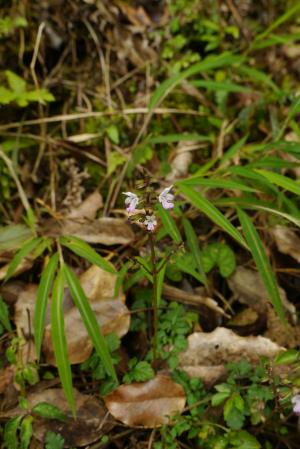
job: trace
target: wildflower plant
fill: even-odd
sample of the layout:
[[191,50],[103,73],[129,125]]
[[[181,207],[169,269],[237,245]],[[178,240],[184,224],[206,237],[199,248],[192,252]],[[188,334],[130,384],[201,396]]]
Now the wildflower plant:
[[129,192],[122,192],[126,196],[125,203],[126,209],[131,220],[142,225],[148,234],[148,241],[150,248],[150,256],[151,264],[149,268],[137,258],[137,262],[141,264],[143,269],[146,270],[146,275],[151,279],[153,287],[153,298],[152,302],[153,310],[153,362],[155,362],[157,355],[158,315],[159,303],[164,273],[169,256],[164,259],[159,261],[156,253],[154,233],[158,224],[158,218],[155,213],[155,206],[160,203],[163,209],[169,210],[174,207],[174,195],[170,192],[173,186],[166,187],[161,193],[157,194],[153,183],[150,179],[146,179],[146,181],[136,185],[142,192],[139,196],[135,193]]

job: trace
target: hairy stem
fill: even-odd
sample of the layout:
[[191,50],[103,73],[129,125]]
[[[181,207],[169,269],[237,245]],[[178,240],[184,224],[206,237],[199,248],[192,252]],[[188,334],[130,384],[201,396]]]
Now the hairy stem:
[[157,345],[158,323],[158,309],[157,286],[157,261],[155,252],[155,248],[153,234],[149,231],[149,240],[151,252],[152,278],[153,276],[153,328],[154,332],[153,333],[153,363],[155,363],[157,356]]

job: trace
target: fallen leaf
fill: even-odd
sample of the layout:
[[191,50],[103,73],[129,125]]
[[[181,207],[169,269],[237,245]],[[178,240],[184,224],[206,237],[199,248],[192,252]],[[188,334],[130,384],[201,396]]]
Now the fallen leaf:
[[[258,272],[245,268],[242,266],[238,266],[232,276],[228,280],[229,287],[233,292],[238,301],[254,309],[260,313],[264,312],[268,309],[269,297],[267,292]],[[291,320],[295,323],[297,320],[296,308],[292,303],[288,301],[285,291],[279,287],[279,293],[284,309],[290,314]]]
[[[77,414],[76,420],[73,418],[64,394],[63,390],[58,388],[50,388],[38,392],[30,393],[27,397],[29,409],[40,403],[48,403],[60,409],[67,417],[66,421],[64,422],[53,419],[47,419],[35,417],[33,424],[33,434],[36,439],[42,443],[47,432],[50,431],[61,434],[65,441],[64,447],[70,447],[85,446],[97,440],[104,434],[111,430],[113,424],[107,420],[107,411],[95,397],[81,394],[74,388],[74,392]],[[18,408],[9,411],[10,416],[16,416],[26,414],[26,410]]]
[[78,219],[86,219],[90,220],[94,219],[99,208],[103,206],[103,202],[102,197],[98,191],[95,191],[90,195],[81,203],[79,207],[72,209],[69,213],[68,211],[67,219],[73,219],[71,220]]
[[[80,282],[83,289],[86,295],[91,302],[96,301],[100,299],[114,299],[114,291],[117,278],[117,275],[108,272],[103,270],[96,265],[92,265],[90,268],[80,275]],[[125,302],[125,296],[119,291],[119,299]]]
[[128,244],[134,240],[134,234],[127,221],[123,219],[103,217],[99,219],[88,222],[81,223],[76,221],[66,221],[60,231],[61,234],[66,235],[72,235],[81,239],[89,243],[108,245],[124,244],[124,245]]
[[29,284],[24,286],[18,297],[18,298],[15,304],[14,322],[15,324],[18,336],[27,338],[32,336],[32,326],[38,286],[35,284]]
[[[130,324],[130,316],[129,311],[125,304],[125,297],[120,288],[118,295],[118,299],[114,297],[114,292],[117,275],[109,273],[94,265],[79,276],[79,280],[104,335],[111,333],[115,333],[120,338],[128,332]],[[93,346],[82,320],[81,316],[77,308],[74,305],[66,309],[64,305],[65,317],[64,315],[66,337],[70,362],[72,364],[80,363],[84,361],[90,356]],[[43,344],[43,348],[47,363],[55,365],[55,359],[51,339],[51,326],[49,322],[45,329],[45,334]]]
[[[31,268],[33,264],[33,260],[28,257],[29,258],[24,258],[20,263],[12,275],[12,277],[15,277],[30,269]],[[5,278],[10,262],[0,268],[0,280],[2,280]]]
[[128,426],[135,427],[139,427],[154,428],[171,422],[172,416],[183,412],[186,400],[185,394],[183,388],[169,377],[165,375],[158,374],[155,378],[143,383],[135,383],[120,386],[110,394],[104,398],[105,403],[110,413],[117,419]]
[[286,254],[294,258],[298,262],[300,263],[300,239],[296,233],[296,232],[285,226],[277,225],[270,229],[270,231],[273,236],[275,240],[276,245],[278,249],[281,253]]
[[188,348],[179,355],[180,367],[192,377],[201,377],[205,383],[211,385],[226,373],[224,364],[231,362],[235,362],[245,357],[250,363],[257,363],[261,356],[272,358],[284,349],[280,346],[267,338],[259,336],[241,337],[230,330],[222,327],[217,327],[214,331],[209,333],[201,332],[195,332],[188,337]]
[[[93,346],[85,327],[80,314],[77,308],[74,307],[65,313],[64,322],[65,320],[65,332],[68,350],[69,359],[71,364],[75,364],[83,362],[91,355]],[[127,308],[122,301],[116,299],[108,300],[104,299],[97,302],[91,302],[90,304],[103,334],[115,333],[119,337],[124,336],[128,331],[130,323],[130,316]],[[47,363],[55,365],[55,359],[51,339],[51,326],[50,324],[45,327],[45,333],[43,343],[43,349]]]

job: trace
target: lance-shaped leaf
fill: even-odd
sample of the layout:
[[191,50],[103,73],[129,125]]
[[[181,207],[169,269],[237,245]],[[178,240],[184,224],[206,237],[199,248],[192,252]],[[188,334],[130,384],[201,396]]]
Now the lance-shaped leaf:
[[68,357],[67,344],[65,336],[64,325],[63,297],[64,295],[64,277],[62,268],[58,273],[53,286],[51,310],[51,333],[56,362],[60,378],[66,398],[74,416],[76,413],[75,402],[72,385],[72,375],[71,368]]
[[78,280],[73,272],[64,264],[63,271],[66,279],[73,299],[82,317],[83,321],[97,353],[101,359],[108,374],[112,376],[115,381],[118,382],[114,368],[112,359],[107,347],[105,340],[100,330],[98,323],[85,294]]
[[164,227],[166,231],[171,237],[174,241],[175,243],[180,244],[182,241],[180,233],[173,218],[172,217],[169,212],[164,209],[160,203],[157,207],[158,211]]
[[215,223],[231,236],[244,247],[248,250],[248,247],[245,241],[239,232],[231,223],[212,203],[202,196],[197,192],[189,187],[179,183],[178,184],[179,189],[190,202],[204,213]]
[[295,181],[277,173],[276,173],[261,169],[254,170],[263,176],[272,183],[281,187],[284,189],[289,191],[298,195],[300,195],[300,185],[296,182]]
[[43,240],[40,236],[40,238],[34,238],[25,243],[20,250],[16,253],[8,267],[7,272],[5,278],[5,282],[12,276],[23,259],[27,257],[42,241]]
[[47,303],[50,292],[53,282],[54,277],[58,262],[58,255],[56,252],[50,259],[48,263],[41,276],[40,282],[37,293],[37,296],[34,314],[34,331],[35,345],[37,358],[39,361],[43,335],[45,324],[46,311],[47,307]]
[[201,251],[199,247],[199,242],[196,234],[190,221],[185,218],[183,218],[183,224],[185,233],[187,240],[188,246],[193,256],[195,263],[195,264],[198,269],[199,273],[202,277],[203,278],[203,282],[207,288],[208,283],[207,282],[207,278],[204,270]]
[[66,247],[79,256],[84,258],[89,261],[89,262],[98,266],[104,270],[109,272],[115,274],[116,272],[112,265],[102,257],[88,244],[80,239],[70,236],[65,237],[61,237],[60,240],[61,244]]
[[259,235],[256,230],[249,216],[245,212],[238,208],[238,214],[241,225],[248,244],[262,280],[269,295],[270,300],[279,317],[284,321],[285,317],[284,311],[277,284],[276,279]]

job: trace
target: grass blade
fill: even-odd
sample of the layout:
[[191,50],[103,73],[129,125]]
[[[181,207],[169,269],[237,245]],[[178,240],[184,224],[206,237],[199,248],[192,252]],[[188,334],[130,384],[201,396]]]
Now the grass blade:
[[66,398],[74,416],[76,413],[76,408],[72,385],[72,374],[68,356],[67,344],[64,329],[64,314],[63,307],[64,285],[64,277],[62,268],[58,273],[53,286],[51,309],[51,335],[54,352],[59,375]]
[[244,184],[238,182],[225,179],[204,178],[202,177],[195,176],[186,179],[177,183],[177,185],[181,184],[189,186],[201,186],[209,188],[217,188],[233,190],[239,190],[249,192],[253,192],[257,190]]
[[239,232],[223,214],[210,202],[206,199],[202,197],[199,193],[189,187],[179,183],[179,189],[183,194],[195,207],[199,209],[211,219],[215,223],[219,226],[232,237],[240,244],[247,249],[249,249],[245,241]]
[[20,250],[16,253],[8,267],[6,275],[4,281],[5,282],[12,276],[23,259],[27,257],[29,253],[30,253],[41,243],[43,239],[41,237],[37,238],[34,238],[25,243]]
[[284,189],[289,191],[298,195],[300,195],[300,185],[293,180],[286,177],[280,174],[261,169],[256,169],[255,171],[263,176],[269,181],[283,188]]
[[71,236],[60,237],[61,244],[69,249],[77,255],[87,260],[91,263],[96,265],[103,269],[103,270],[111,273],[116,274],[116,270],[112,266],[112,265],[96,252],[90,245],[78,238]]
[[260,275],[273,306],[281,320],[285,321],[285,316],[275,276],[272,270],[272,268],[267,256],[262,242],[249,216],[245,212],[238,208],[238,214],[240,222],[242,226],[245,237],[249,246]]
[[73,299],[82,317],[83,321],[97,353],[101,359],[108,374],[117,382],[118,382],[111,356],[109,352],[104,338],[100,330],[98,323],[85,294],[78,280],[73,272],[64,264],[63,271],[66,279]]
[[229,65],[232,66],[233,64],[242,60],[241,56],[237,56],[230,53],[225,53],[220,55],[214,56],[209,56],[202,61],[198,62],[182,72],[176,74],[170,78],[161,83],[158,87],[154,92],[150,100],[149,105],[149,109],[151,110],[157,106],[168,94],[176,85],[185,79],[197,73],[205,72],[214,69]]
[[182,241],[180,233],[174,220],[170,214],[169,212],[168,212],[163,208],[161,204],[158,204],[157,207],[162,223],[166,231],[171,237],[174,241],[175,243],[180,244]]
[[37,360],[39,360],[43,335],[45,324],[46,311],[47,307],[47,303],[50,292],[52,285],[58,262],[58,255],[56,252],[50,259],[46,267],[43,271],[41,277],[37,293],[37,296],[34,314],[34,332],[35,344]]
[[206,274],[203,267],[202,254],[199,245],[198,239],[196,234],[190,221],[185,218],[183,218],[183,224],[185,233],[187,240],[188,246],[192,254],[200,275],[202,276],[204,283],[205,286],[208,287],[208,284]]

